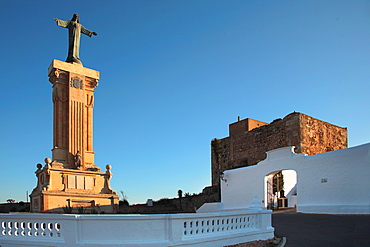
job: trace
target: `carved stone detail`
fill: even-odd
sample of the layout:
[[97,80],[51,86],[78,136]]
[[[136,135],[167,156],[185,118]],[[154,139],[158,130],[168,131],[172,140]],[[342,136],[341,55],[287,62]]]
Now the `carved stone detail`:
[[65,71],[58,69],[53,69],[51,73],[49,75],[49,81],[53,84],[57,84],[57,83],[61,84],[65,84],[65,79],[68,78],[68,73]]
[[86,94],[86,102],[85,107],[89,108],[92,107],[93,109],[94,105],[94,95],[92,95]]
[[91,78],[87,77],[86,78],[86,86],[87,86],[93,89],[98,86],[98,80],[96,79]]
[[79,89],[83,89],[83,81],[80,77],[76,76],[74,77],[72,77],[70,81],[70,87],[78,88]]
[[65,88],[63,87],[59,88],[59,87],[57,84],[54,88],[53,93],[52,100],[54,104],[56,101],[60,101],[60,102],[64,103],[68,101],[68,94]]

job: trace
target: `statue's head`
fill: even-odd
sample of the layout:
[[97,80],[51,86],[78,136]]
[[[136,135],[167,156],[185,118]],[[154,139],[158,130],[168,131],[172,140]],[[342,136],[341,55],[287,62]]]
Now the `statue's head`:
[[71,21],[75,21],[75,22],[79,23],[79,15],[75,13],[72,18]]

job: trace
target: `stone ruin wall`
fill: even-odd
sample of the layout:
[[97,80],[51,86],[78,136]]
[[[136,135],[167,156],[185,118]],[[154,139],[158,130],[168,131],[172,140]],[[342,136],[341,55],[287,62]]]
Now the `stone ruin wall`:
[[301,114],[301,122],[300,122],[302,133],[301,132],[302,137],[301,146],[301,152],[310,155],[312,155],[332,151],[343,149],[348,147],[348,142],[347,135],[348,133],[346,128],[339,127],[323,121],[316,119],[307,115]]
[[199,194],[188,195],[184,195],[181,199],[177,198],[163,198],[158,201],[153,201],[153,206],[149,206],[145,204],[130,205],[120,205],[118,213],[125,214],[156,214],[179,213],[195,213],[197,209],[201,207],[205,203],[219,202],[219,197],[217,193],[207,193],[203,192]]
[[347,129],[319,120],[298,112],[294,112],[281,119],[274,120],[271,124],[259,127],[247,132],[232,135],[222,139],[214,139],[211,144],[212,178],[212,185],[219,185],[219,172],[226,170],[246,166],[253,165],[266,158],[266,152],[275,149],[288,146],[295,146],[295,153],[305,153],[310,155],[347,148]]

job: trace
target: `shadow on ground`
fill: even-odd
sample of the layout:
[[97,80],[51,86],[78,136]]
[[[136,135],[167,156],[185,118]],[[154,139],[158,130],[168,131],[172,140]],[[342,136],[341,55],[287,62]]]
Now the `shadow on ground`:
[[332,246],[338,247],[363,246],[370,246],[370,215],[330,215],[306,214],[296,213],[294,209],[286,209],[273,212],[272,219],[272,224],[275,229],[275,235],[286,237],[287,242],[285,246],[290,247],[296,246],[301,247],[308,247],[323,246],[327,247]]

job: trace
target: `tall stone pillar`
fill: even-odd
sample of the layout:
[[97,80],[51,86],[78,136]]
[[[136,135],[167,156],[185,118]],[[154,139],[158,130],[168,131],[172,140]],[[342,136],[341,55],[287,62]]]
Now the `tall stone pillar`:
[[58,60],[53,60],[48,70],[49,79],[53,86],[53,93],[52,97],[54,106],[54,135],[52,155],[52,165],[67,168],[76,168],[80,170],[95,170],[100,169],[94,163],[93,140],[93,125],[94,89],[97,87],[100,76],[98,71],[86,68],[80,64],[63,62]]
[[52,159],[46,158],[44,165],[38,163],[36,173],[37,185],[30,195],[32,212],[78,213],[85,212],[103,212],[112,213],[117,211],[119,197],[115,191],[111,189],[110,184],[112,174],[110,165],[105,165],[106,171],[101,172],[99,167],[94,163],[93,140],[93,123],[94,89],[98,86],[99,72],[85,67],[78,63],[68,63],[57,60],[53,60],[48,70],[49,79],[53,86],[52,96],[54,107],[54,136],[52,154]]

